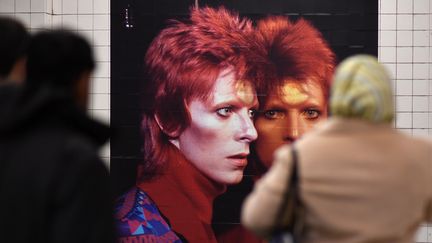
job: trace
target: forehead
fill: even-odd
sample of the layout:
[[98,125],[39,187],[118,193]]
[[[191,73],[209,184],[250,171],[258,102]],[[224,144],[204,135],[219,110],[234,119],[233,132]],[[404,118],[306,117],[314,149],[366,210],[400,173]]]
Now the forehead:
[[324,93],[321,85],[317,82],[312,80],[306,81],[287,80],[273,90],[267,97],[267,101],[270,100],[276,99],[280,100],[285,103],[292,104],[298,104],[303,103],[309,100],[313,100],[322,102],[326,102],[325,101]]
[[255,90],[250,82],[241,80],[237,80],[233,71],[226,69],[221,72],[218,77],[214,84],[213,88],[210,93],[208,101],[212,103],[218,103],[230,100],[235,100],[243,103],[249,105],[254,105],[257,101],[256,94]]

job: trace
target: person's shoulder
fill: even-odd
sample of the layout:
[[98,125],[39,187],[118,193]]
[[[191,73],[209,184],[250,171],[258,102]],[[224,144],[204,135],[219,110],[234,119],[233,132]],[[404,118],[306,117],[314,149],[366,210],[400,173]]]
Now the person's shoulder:
[[36,143],[41,142],[48,145],[52,148],[60,149],[81,150],[85,151],[90,149],[91,150],[96,150],[97,148],[93,144],[89,138],[74,130],[60,122],[47,118],[47,119],[36,122],[29,127],[16,134],[17,138],[21,139],[21,141],[27,141],[32,143]]
[[430,147],[432,146],[432,137],[423,135],[414,135],[410,136],[412,138],[412,140]]
[[421,135],[423,134],[416,135],[409,133],[396,129],[392,129],[392,134],[395,138],[392,139],[398,139],[396,140],[404,143],[409,144],[414,147],[424,148],[428,148],[431,149],[432,147],[432,137],[425,135]]
[[93,144],[89,138],[78,133],[68,132],[68,133],[64,135],[64,148],[66,151],[73,152],[77,152],[89,154],[97,154],[98,148],[98,147]]
[[432,153],[432,139],[431,137],[419,136],[412,136],[411,141],[419,147],[421,146],[422,147],[426,150],[429,155]]
[[[128,226],[131,222],[139,223],[135,225],[137,226],[139,224],[148,225],[147,223],[151,220],[163,220],[155,203],[152,201],[146,193],[137,187],[134,187],[128,191],[117,199],[115,207],[115,216],[117,221],[122,224],[127,222]],[[132,230],[130,233],[138,233],[142,230],[137,228]],[[165,223],[164,220],[160,223]],[[165,226],[169,227],[168,225]]]
[[119,198],[116,203],[115,208],[115,221],[119,240],[126,240],[126,242],[133,241],[142,242],[140,241],[149,242],[155,241],[172,242],[182,242],[173,231],[159,211],[156,205],[146,193],[137,187],[134,187]]

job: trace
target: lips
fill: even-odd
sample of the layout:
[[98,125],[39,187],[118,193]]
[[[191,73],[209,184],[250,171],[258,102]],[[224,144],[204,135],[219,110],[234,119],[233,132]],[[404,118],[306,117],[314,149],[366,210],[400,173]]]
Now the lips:
[[234,162],[232,163],[237,167],[245,167],[247,164],[247,157],[249,153],[239,153],[231,156],[226,157]]
[[239,159],[243,159],[247,158],[248,154],[249,153],[238,153],[240,154],[236,154],[228,157],[228,158]]

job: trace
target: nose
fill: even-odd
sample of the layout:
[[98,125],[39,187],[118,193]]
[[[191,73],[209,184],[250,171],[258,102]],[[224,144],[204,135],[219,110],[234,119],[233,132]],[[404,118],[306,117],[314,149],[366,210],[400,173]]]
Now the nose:
[[285,122],[283,134],[284,141],[290,143],[296,141],[302,134],[302,127],[299,114],[294,114],[290,113],[287,118]]
[[239,120],[240,124],[240,129],[238,129],[237,136],[236,136],[238,141],[246,142],[249,143],[257,139],[258,135],[252,120],[249,116],[248,112],[245,112],[245,114],[240,115]]

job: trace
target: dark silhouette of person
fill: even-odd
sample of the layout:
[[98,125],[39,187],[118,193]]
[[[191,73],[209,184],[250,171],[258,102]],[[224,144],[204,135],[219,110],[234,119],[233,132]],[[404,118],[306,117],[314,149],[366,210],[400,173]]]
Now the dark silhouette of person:
[[5,17],[0,17],[0,83],[10,82],[21,83],[25,80],[25,75],[26,53],[30,37],[29,33],[21,23],[13,19]]
[[85,113],[90,75],[95,66],[93,54],[88,42],[76,34],[65,30],[41,31],[34,35],[29,44],[26,69],[27,79],[22,91],[12,99],[8,99],[0,105],[0,181],[0,242],[59,242],[63,243],[104,242],[114,242],[114,234],[110,191],[107,168],[98,156],[98,147],[109,139],[109,128],[90,119]]

